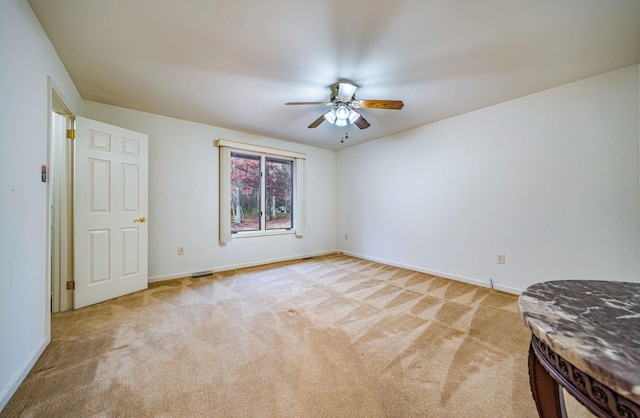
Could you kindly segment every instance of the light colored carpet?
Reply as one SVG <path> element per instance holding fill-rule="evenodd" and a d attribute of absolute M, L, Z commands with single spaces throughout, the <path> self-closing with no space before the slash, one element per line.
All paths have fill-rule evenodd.
<path fill-rule="evenodd" d="M 52 341 L 3 412 L 0 417 L 478 417 L 537 417 L 528 382 L 527 357 L 530 334 L 519 317 L 516 296 L 339 254 L 226 272 L 199 279 L 186 278 L 152 284 L 147 290 L 75 311 L 52 315 Z"/>

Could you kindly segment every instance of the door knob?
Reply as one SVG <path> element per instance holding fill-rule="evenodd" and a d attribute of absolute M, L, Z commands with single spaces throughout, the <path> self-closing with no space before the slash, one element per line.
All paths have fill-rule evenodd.
<path fill-rule="evenodd" d="M 147 218 L 143 216 L 139 218 L 134 220 L 134 223 L 137 222 L 143 223 L 147 221 Z"/>

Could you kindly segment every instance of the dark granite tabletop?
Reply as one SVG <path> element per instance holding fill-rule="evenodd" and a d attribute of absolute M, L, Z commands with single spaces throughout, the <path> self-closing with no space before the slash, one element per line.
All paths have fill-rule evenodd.
<path fill-rule="evenodd" d="M 640 405 L 640 283 L 631 283 L 585 280 L 563 280 L 535 284 L 527 289 L 519 298 L 519 305 L 522 318 L 534 335 L 544 342 L 559 355 L 584 372 L 635 403 Z"/>

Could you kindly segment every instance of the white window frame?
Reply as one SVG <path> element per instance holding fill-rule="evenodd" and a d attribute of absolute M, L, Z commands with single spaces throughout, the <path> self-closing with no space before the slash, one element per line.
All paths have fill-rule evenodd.
<path fill-rule="evenodd" d="M 227 243 L 236 238 L 290 234 L 294 234 L 298 237 L 303 237 L 304 221 L 304 162 L 306 154 L 296 152 L 220 139 L 213 144 L 219 149 L 219 242 Z M 231 164 L 231 152 L 241 153 L 293 160 L 293 196 L 292 215 L 294 224 L 292 229 L 280 229 L 253 231 L 239 231 L 235 233 L 231 232 L 230 206 Z M 261 177 L 261 190 L 264 190 L 264 178 Z M 260 227 L 265 227 L 263 222 Z"/>

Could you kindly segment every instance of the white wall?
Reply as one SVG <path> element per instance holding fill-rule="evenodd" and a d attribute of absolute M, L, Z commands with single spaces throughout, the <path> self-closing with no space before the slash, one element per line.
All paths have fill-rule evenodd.
<path fill-rule="evenodd" d="M 215 127 L 88 101 L 84 101 L 84 116 L 107 123 L 149 134 L 149 275 L 151 280 L 179 277 L 198 271 L 210 269 L 219 270 L 336 251 L 335 152 Z M 305 165 L 305 230 L 303 238 L 287 235 L 234 239 L 226 247 L 218 244 L 218 150 L 212 142 L 219 138 L 307 153 Z M 185 256 L 177 256 L 177 246 L 185 246 Z"/>
<path fill-rule="evenodd" d="M 487 284 L 492 278 L 498 288 L 516 293 L 539 281 L 574 278 L 639 281 L 639 88 L 638 65 L 621 69 L 418 128 L 338 152 L 338 246 L 345 252 L 462 280 Z M 506 265 L 495 264 L 497 253 L 506 254 Z"/>
<path fill-rule="evenodd" d="M 0 4 L 0 235 L 0 411 L 50 340 L 49 297 L 47 246 L 47 185 L 40 181 L 40 166 L 47 163 L 48 142 L 49 76 L 60 90 L 68 106 L 78 114 L 81 110 L 81 99 L 48 39 L 25 0 L 3 0 Z"/>

